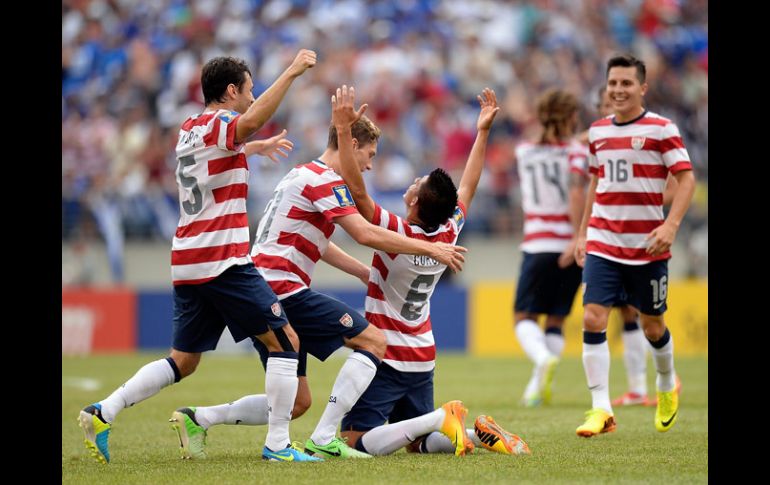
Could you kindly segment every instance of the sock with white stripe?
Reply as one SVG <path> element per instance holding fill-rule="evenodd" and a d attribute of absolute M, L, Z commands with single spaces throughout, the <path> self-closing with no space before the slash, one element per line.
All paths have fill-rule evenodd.
<path fill-rule="evenodd" d="M 647 395 L 646 364 L 646 352 L 649 346 L 643 332 L 639 327 L 637 321 L 624 322 L 622 337 L 624 348 L 623 357 L 627 375 L 628 385 L 629 391 L 640 395 Z"/>
<path fill-rule="evenodd" d="M 427 414 L 411 419 L 377 427 L 364 434 L 361 438 L 363 446 L 369 454 L 377 456 L 387 455 L 417 440 L 420 436 L 439 431 L 446 415 L 445 409 L 439 408 Z"/>
<path fill-rule="evenodd" d="M 676 384 L 675 380 L 674 359 L 673 354 L 674 350 L 673 339 L 667 327 L 664 334 L 657 342 L 649 341 L 653 348 L 653 356 L 657 372 L 656 385 L 658 391 L 667 392 L 673 390 Z"/>
<path fill-rule="evenodd" d="M 548 351 L 555 356 L 560 357 L 563 351 L 565 344 L 565 340 L 563 336 L 562 329 L 559 327 L 548 327 L 545 331 L 545 341 Z"/>
<path fill-rule="evenodd" d="M 268 430 L 265 444 L 271 451 L 277 451 L 285 448 L 290 445 L 289 425 L 298 387 L 297 369 L 298 363 L 298 356 L 296 352 L 270 352 L 267 360 L 265 380 L 265 388 L 268 406 Z"/>
<path fill-rule="evenodd" d="M 610 355 L 608 343 L 606 337 L 606 332 L 590 332 L 584 330 L 583 335 L 584 342 L 582 358 L 588 386 L 592 396 L 592 408 L 597 408 L 602 409 L 612 414 L 612 409 L 609 396 L 609 371 Z"/>
<path fill-rule="evenodd" d="M 333 386 L 332 392 L 323 414 L 311 436 L 312 441 L 317 445 L 322 446 L 327 444 L 335 437 L 337 428 L 345 414 L 349 412 L 352 407 L 367 388 L 375 375 L 379 361 L 375 356 L 365 351 L 357 350 L 351 353 L 342 367 Z"/>
<path fill-rule="evenodd" d="M 103 419 L 109 423 L 113 421 L 119 412 L 158 393 L 161 389 L 170 385 L 181 379 L 179 372 L 173 360 L 169 357 L 146 364 L 133 376 L 107 398 L 99 402 L 102 406 L 101 413 Z"/>
<path fill-rule="evenodd" d="M 212 426 L 221 424 L 238 425 L 236 424 L 249 425 L 263 425 L 268 423 L 269 416 L 268 409 L 268 400 L 265 394 L 249 395 L 229 403 L 213 406 L 204 407 L 200 406 L 196 408 L 195 417 L 199 424 L 206 429 Z"/>
<path fill-rule="evenodd" d="M 449 453 L 454 454 L 455 448 L 448 437 L 439 432 L 432 432 L 424 439 L 420 446 L 420 453 Z M 476 447 L 482 446 L 481 442 L 475 433 L 475 429 L 468 428 L 466 431 L 468 436 Z"/>

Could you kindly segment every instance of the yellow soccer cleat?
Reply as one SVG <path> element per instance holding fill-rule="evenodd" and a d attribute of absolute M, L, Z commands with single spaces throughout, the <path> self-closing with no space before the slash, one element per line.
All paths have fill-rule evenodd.
<path fill-rule="evenodd" d="M 440 429 L 440 432 L 449 438 L 455 448 L 455 456 L 464 456 L 470 451 L 474 448 L 472 442 L 467 435 L 464 420 L 467 414 L 467 410 L 461 401 L 457 400 L 445 403 L 441 406 L 446 414 Z"/>
<path fill-rule="evenodd" d="M 576 431 L 577 435 L 583 437 L 591 437 L 597 434 L 611 432 L 616 429 L 616 423 L 613 415 L 602 409 L 596 408 L 586 411 L 586 419 L 585 423 L 577 428 Z"/>
<path fill-rule="evenodd" d="M 474 424 L 474 428 L 476 435 L 481 442 L 483 447 L 491 451 L 504 454 L 518 455 L 523 454 L 530 454 L 529 447 L 520 437 L 505 430 L 498 425 L 491 416 L 482 415 L 477 417 Z"/>
<path fill-rule="evenodd" d="M 666 432 L 673 426 L 677 419 L 679 403 L 679 393 L 680 385 L 673 390 L 666 392 L 657 391 L 657 404 L 655 416 L 655 427 L 660 432 Z"/>

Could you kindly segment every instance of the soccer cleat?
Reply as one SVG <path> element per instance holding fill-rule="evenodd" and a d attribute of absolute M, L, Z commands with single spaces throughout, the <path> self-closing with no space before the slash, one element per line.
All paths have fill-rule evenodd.
<path fill-rule="evenodd" d="M 550 356 L 544 365 L 543 377 L 541 382 L 540 393 L 542 397 L 542 403 L 547 405 L 550 404 L 552 396 L 552 389 L 554 372 L 559 361 L 558 357 Z"/>
<path fill-rule="evenodd" d="M 655 427 L 660 432 L 666 432 L 673 426 L 676 421 L 678 415 L 679 399 L 679 391 L 681 386 L 677 386 L 674 390 L 666 392 L 657 391 L 657 404 L 655 416 Z"/>
<path fill-rule="evenodd" d="M 350 447 L 346 444 L 347 438 L 334 437 L 327 445 L 317 445 L 309 438 L 305 444 L 305 453 L 311 456 L 318 455 L 328 458 L 372 458 L 372 456 Z"/>
<path fill-rule="evenodd" d="M 111 424 L 104 421 L 101 415 L 101 406 L 98 402 L 87 407 L 80 411 L 78 419 L 78 423 L 85 433 L 85 438 L 84 442 L 94 458 L 101 463 L 106 464 L 110 462 L 110 457 L 108 445 L 108 440 L 111 428 Z"/>
<path fill-rule="evenodd" d="M 463 401 L 455 400 L 446 403 L 441 406 L 445 413 L 445 417 L 440 429 L 440 432 L 449 438 L 455 448 L 455 456 L 465 456 L 468 451 L 473 449 L 473 445 L 467 434 L 464 421 L 467 411 L 462 402 Z"/>
<path fill-rule="evenodd" d="M 196 407 L 182 407 L 173 412 L 169 420 L 172 424 L 171 426 L 176 432 L 178 436 L 180 444 L 180 451 L 182 459 L 202 459 L 206 458 L 205 448 L 206 444 L 207 431 L 195 419 Z"/>
<path fill-rule="evenodd" d="M 504 454 L 518 455 L 523 454 L 530 454 L 530 450 L 527 444 L 519 437 L 501 428 L 494 420 L 491 416 L 482 415 L 477 417 L 474 423 L 474 428 L 476 435 L 481 442 L 483 447 L 491 451 Z"/>
<path fill-rule="evenodd" d="M 290 462 L 320 462 L 325 461 L 321 458 L 311 456 L 303 452 L 300 447 L 300 443 L 296 442 L 292 442 L 292 444 L 286 448 L 278 451 L 272 451 L 266 446 L 263 448 L 262 459 L 267 461 Z"/>
<path fill-rule="evenodd" d="M 653 399 L 648 398 L 645 404 L 645 406 L 652 407 L 656 407 L 657 405 L 658 399 L 656 398 L 651 398 Z M 681 393 L 681 381 L 678 375 L 676 377 L 676 384 L 675 389 L 677 393 Z"/>
<path fill-rule="evenodd" d="M 632 392 L 628 392 L 624 394 L 611 401 L 611 406 L 627 406 L 640 405 L 649 406 L 649 401 L 648 396 Z"/>
<path fill-rule="evenodd" d="M 613 415 L 602 409 L 596 408 L 590 410 L 585 413 L 586 417 L 585 423 L 577 428 L 576 432 L 578 436 L 587 437 L 591 437 L 597 434 L 611 432 L 616 429 L 616 423 Z"/>

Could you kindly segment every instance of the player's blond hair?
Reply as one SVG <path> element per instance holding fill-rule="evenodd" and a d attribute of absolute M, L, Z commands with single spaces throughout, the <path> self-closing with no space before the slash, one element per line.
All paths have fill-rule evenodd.
<path fill-rule="evenodd" d="M 537 112 L 538 118 L 544 129 L 541 139 L 541 143 L 550 140 L 555 140 L 563 141 L 572 136 L 576 127 L 575 119 L 574 115 L 577 111 L 579 107 L 577 99 L 573 94 L 559 89 L 549 89 L 539 97 L 537 104 Z"/>
<path fill-rule="evenodd" d="M 382 131 L 368 118 L 363 114 L 361 118 L 352 125 L 352 138 L 358 140 L 359 147 L 362 147 L 374 142 L 378 141 Z M 338 149 L 337 130 L 333 124 L 330 124 L 327 147 L 337 151 Z"/>

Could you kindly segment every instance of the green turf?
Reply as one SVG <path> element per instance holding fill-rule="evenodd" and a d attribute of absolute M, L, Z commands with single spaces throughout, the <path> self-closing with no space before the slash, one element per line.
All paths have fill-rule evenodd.
<path fill-rule="evenodd" d="M 395 484 L 496 483 L 706 483 L 708 476 L 708 358 L 678 358 L 675 365 L 683 383 L 680 413 L 677 423 L 668 433 L 658 433 L 653 425 L 654 408 L 615 408 L 618 431 L 586 440 L 574 434 L 591 402 L 580 359 L 567 357 L 556 370 L 553 405 L 536 409 L 522 409 L 517 403 L 530 372 L 530 364 L 522 359 L 496 359 L 447 354 L 439 356 L 435 381 L 435 405 L 461 398 L 469 409 L 468 427 L 477 414 L 491 414 L 501 426 L 525 438 L 532 451 L 532 456 L 512 457 L 481 451 L 460 459 L 451 455 L 412 455 L 401 450 L 392 456 L 363 461 L 337 461 L 314 464 L 265 463 L 260 459 L 266 427 L 220 426 L 209 430 L 207 461 L 180 461 L 177 438 L 167 422 L 172 411 L 179 406 L 218 404 L 263 391 L 264 373 L 255 356 L 205 357 L 195 375 L 124 412 L 117 419 L 110 438 L 111 464 L 103 466 L 88 456 L 76 418 L 80 408 L 105 397 L 145 363 L 164 356 L 159 354 L 62 358 L 62 483 L 107 485 L 112 483 L 193 484 L 262 483 L 270 484 L 325 483 Z M 306 415 L 291 423 L 292 439 L 304 442 L 313 430 L 343 359 L 333 358 L 322 364 L 310 358 L 309 375 L 315 403 Z M 611 375 L 612 397 L 624 390 L 625 376 L 621 359 L 615 359 Z M 97 390 L 82 390 L 78 378 L 97 379 L 101 387 Z M 654 389 L 651 361 L 649 365 L 650 382 Z"/>

